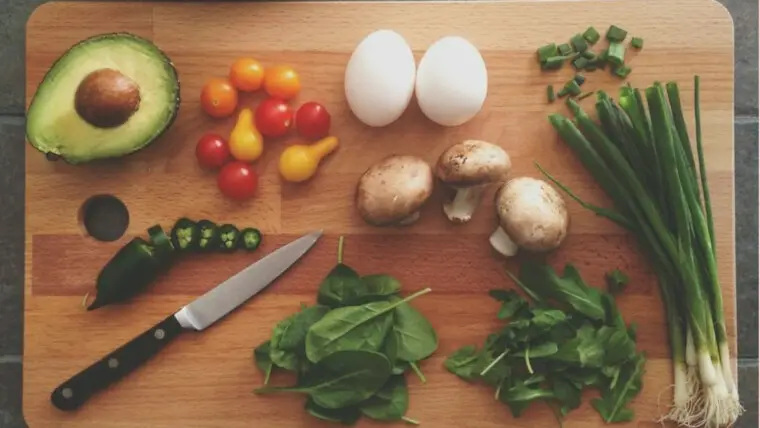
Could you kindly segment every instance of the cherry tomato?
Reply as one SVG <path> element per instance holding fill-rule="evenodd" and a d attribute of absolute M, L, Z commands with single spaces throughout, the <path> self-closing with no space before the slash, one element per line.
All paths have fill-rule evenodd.
<path fill-rule="evenodd" d="M 296 96 L 300 91 L 300 78 L 293 68 L 283 65 L 279 65 L 266 70 L 264 80 L 264 87 L 266 92 L 271 96 L 287 100 Z"/>
<path fill-rule="evenodd" d="M 201 104 L 204 111 L 209 115 L 215 118 L 220 118 L 229 116 L 235 111 L 238 101 L 238 92 L 228 79 L 218 78 L 210 78 L 204 86 L 201 93 Z"/>
<path fill-rule="evenodd" d="M 217 179 L 217 183 L 220 190 L 224 195 L 232 199 L 238 200 L 242 200 L 250 198 L 256 193 L 258 182 L 258 177 L 252 166 L 245 162 L 241 161 L 233 161 L 224 165 L 219 172 Z"/>
<path fill-rule="evenodd" d="M 284 100 L 276 98 L 267 98 L 259 104 L 255 112 L 255 121 L 256 127 L 262 135 L 272 137 L 277 137 L 285 135 L 291 126 L 293 117 L 292 109 Z"/>
<path fill-rule="evenodd" d="M 259 62 L 251 58 L 240 58 L 233 63 L 230 69 L 229 78 L 232 85 L 239 90 L 249 92 L 258 90 L 262 85 L 264 77 L 264 68 Z"/>
<path fill-rule="evenodd" d="M 331 117 L 324 106 L 316 102 L 308 102 L 300 106 L 295 115 L 295 126 L 298 133 L 305 138 L 315 140 L 327 136 L 330 128 L 331 121 Z"/>
<path fill-rule="evenodd" d="M 198 141 L 196 146 L 195 153 L 198 162 L 203 168 L 214 169 L 221 167 L 230 159 L 230 149 L 226 140 L 221 135 L 210 133 L 201 137 Z"/>

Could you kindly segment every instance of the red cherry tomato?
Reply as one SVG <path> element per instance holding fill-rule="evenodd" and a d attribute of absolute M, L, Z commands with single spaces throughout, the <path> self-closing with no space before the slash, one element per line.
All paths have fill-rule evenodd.
<path fill-rule="evenodd" d="M 305 138 L 316 140 L 327 136 L 330 128 L 331 121 L 331 117 L 325 107 L 316 102 L 307 102 L 300 106 L 295 115 L 295 126 L 298 133 Z"/>
<path fill-rule="evenodd" d="M 212 169 L 221 168 L 230 158 L 230 150 L 227 142 L 221 135 L 210 133 L 202 136 L 197 143 L 195 153 L 198 162 L 203 168 Z"/>
<path fill-rule="evenodd" d="M 284 100 L 276 98 L 267 98 L 259 104 L 255 112 L 255 123 L 257 128 L 262 135 L 272 137 L 279 137 L 285 135 L 291 126 L 293 117 L 292 109 Z"/>
<path fill-rule="evenodd" d="M 217 179 L 217 183 L 220 190 L 224 195 L 232 199 L 239 200 L 244 200 L 250 198 L 256 193 L 258 181 L 258 177 L 252 166 L 247 163 L 240 161 L 233 161 L 224 165 L 219 172 Z"/>

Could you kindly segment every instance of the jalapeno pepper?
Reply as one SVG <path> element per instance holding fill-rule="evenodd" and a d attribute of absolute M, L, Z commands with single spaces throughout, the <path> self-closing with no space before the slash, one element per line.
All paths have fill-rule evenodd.
<path fill-rule="evenodd" d="M 174 247 L 170 239 L 166 234 L 161 226 L 157 224 L 151 227 L 147 230 L 152 246 L 154 247 L 156 256 L 158 257 L 160 262 L 167 264 L 170 262 L 174 254 Z"/>
<path fill-rule="evenodd" d="M 145 240 L 138 237 L 133 239 L 117 252 L 102 269 L 97 278 L 96 285 L 97 294 L 95 300 L 88 306 L 87 310 L 93 310 L 114 303 L 120 302 L 128 299 L 142 291 L 146 286 L 156 278 L 166 265 L 157 254 L 155 247 Z"/>
<path fill-rule="evenodd" d="M 190 251 L 198 248 L 200 237 L 200 231 L 198 225 L 193 221 L 187 218 L 180 218 L 175 224 L 171 232 L 171 239 L 174 246 L 178 251 Z"/>
<path fill-rule="evenodd" d="M 198 246 L 201 251 L 210 251 L 219 248 L 219 227 L 214 222 L 205 219 L 198 221 L 197 226 L 199 230 L 199 244 Z"/>
<path fill-rule="evenodd" d="M 222 251 L 227 252 L 233 251 L 237 248 L 240 238 L 240 232 L 237 227 L 231 224 L 224 224 L 219 227 L 219 247 Z"/>
<path fill-rule="evenodd" d="M 244 228 L 240 234 L 239 247 L 246 250 L 251 251 L 256 250 L 259 246 L 261 242 L 262 238 L 261 232 L 255 228 Z"/>

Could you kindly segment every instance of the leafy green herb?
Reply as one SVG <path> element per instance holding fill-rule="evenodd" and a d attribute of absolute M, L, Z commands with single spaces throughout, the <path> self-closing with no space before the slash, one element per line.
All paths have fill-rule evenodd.
<path fill-rule="evenodd" d="M 263 372 L 265 376 L 264 381 L 264 385 L 267 385 L 273 369 L 273 363 L 270 357 L 270 351 L 271 345 L 269 339 L 258 346 L 254 350 L 254 360 L 257 367 Z"/>
<path fill-rule="evenodd" d="M 629 281 L 628 276 L 618 269 L 608 272 L 605 276 L 608 292 L 613 295 L 615 295 L 623 291 L 627 285 Z"/>
<path fill-rule="evenodd" d="M 448 356 L 444 363 L 445 369 L 464 380 L 487 384 L 495 389 L 494 398 L 508 406 L 515 417 L 519 417 L 533 402 L 543 401 L 550 405 L 560 420 L 570 412 L 580 406 L 584 388 L 599 389 L 600 397 L 594 406 L 606 421 L 624 421 L 629 416 L 628 403 L 639 393 L 644 361 L 644 354 L 637 354 L 633 326 L 626 326 L 611 295 L 586 284 L 575 267 L 568 263 L 560 276 L 550 266 L 533 262 L 523 262 L 518 276 L 508 274 L 530 298 L 532 303 L 511 290 L 497 289 L 489 291 L 489 295 L 501 304 L 497 317 L 506 323 L 497 332 L 489 334 L 480 350 L 474 345 L 464 346 Z"/>
<path fill-rule="evenodd" d="M 361 412 L 357 406 L 351 406 L 334 409 L 326 408 L 319 405 L 312 399 L 308 398 L 305 405 L 305 410 L 310 414 L 315 417 L 326 421 L 340 423 L 344 425 L 354 425 L 361 417 Z"/>
<path fill-rule="evenodd" d="M 418 422 L 405 416 L 408 409 L 409 399 L 405 376 L 391 376 L 383 387 L 374 395 L 359 405 L 362 414 L 372 419 L 383 421 L 395 421 L 402 420 L 411 424 L 418 425 Z"/>
<path fill-rule="evenodd" d="M 259 394 L 290 393 L 306 395 L 305 411 L 319 419 L 353 426 L 362 416 L 380 420 L 398 420 L 413 424 L 419 423 L 405 416 L 409 398 L 405 375 L 407 371 L 412 371 L 425 383 L 425 377 L 417 364 L 433 354 L 438 346 L 438 337 L 430 322 L 410 304 L 412 300 L 431 291 L 429 287 L 406 297 L 400 296 L 401 285 L 398 280 L 387 274 L 360 275 L 343 261 L 344 239 L 340 237 L 337 263 L 321 283 L 317 296 L 317 304 L 312 306 L 301 303 L 299 311 L 277 323 L 272 330 L 272 337 L 254 349 L 254 363 L 265 375 L 264 386 L 254 391 Z M 276 369 L 284 369 L 295 372 L 298 379 L 294 385 L 280 386 L 269 385 L 270 373 Z"/>
<path fill-rule="evenodd" d="M 255 390 L 256 394 L 283 393 L 288 392 L 308 394 L 319 406 L 330 409 L 336 409 L 357 404 L 367 399 L 376 393 L 385 383 L 390 375 L 391 368 L 390 363 L 384 355 L 376 352 L 357 350 L 342 350 L 330 354 L 318 362 L 295 386 L 283 387 L 266 386 Z"/>

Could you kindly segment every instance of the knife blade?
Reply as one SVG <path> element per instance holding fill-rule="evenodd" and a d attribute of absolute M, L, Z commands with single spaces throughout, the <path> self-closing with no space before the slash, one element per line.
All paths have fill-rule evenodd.
<path fill-rule="evenodd" d="M 183 332 L 192 330 L 201 331 L 222 318 L 257 294 L 273 282 L 308 252 L 322 235 L 322 231 L 316 231 L 301 237 L 280 248 L 242 270 L 180 309 L 157 324 L 64 382 L 51 392 L 51 402 L 56 408 L 66 411 L 74 410 L 82 406 L 90 397 L 119 380 L 149 360 Z"/>

